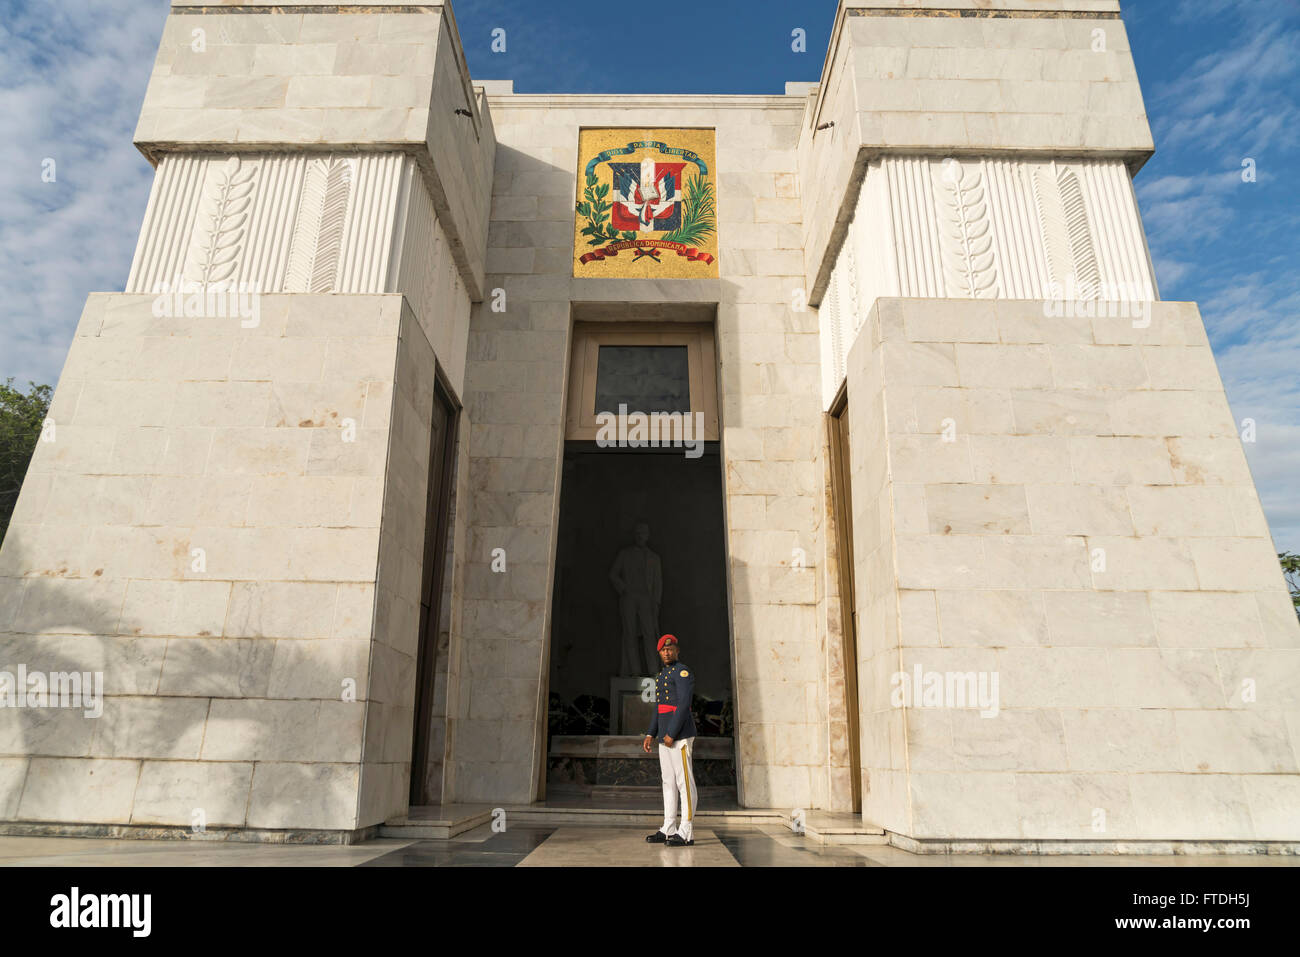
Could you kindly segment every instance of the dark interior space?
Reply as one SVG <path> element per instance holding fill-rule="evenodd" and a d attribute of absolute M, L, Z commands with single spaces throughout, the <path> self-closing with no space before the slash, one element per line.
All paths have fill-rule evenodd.
<path fill-rule="evenodd" d="M 624 610 L 610 574 L 622 550 L 634 550 L 637 524 L 648 526 L 647 546 L 658 558 L 663 589 L 656 622 L 658 634 L 671 633 L 679 638 L 681 660 L 696 673 L 693 708 L 699 738 L 730 739 L 733 729 L 731 664 L 727 609 L 722 491 L 718 442 L 705 443 L 703 455 L 691 459 L 680 449 L 615 449 L 598 447 L 595 442 L 566 442 L 553 599 L 551 643 L 549 737 L 564 736 L 569 748 L 551 749 L 551 785 L 608 783 L 625 786 L 658 786 L 658 761 L 603 759 L 597 776 L 594 743 L 590 762 L 571 749 L 577 736 L 642 735 L 645 722 L 634 703 L 626 710 L 628 727 L 611 728 L 611 680 L 623 673 Z M 719 740 L 717 767 L 696 767 L 700 785 L 734 785 L 734 770 L 730 742 Z M 647 667 L 623 680 L 638 684 L 661 667 L 652 639 L 633 629 Z"/>
<path fill-rule="evenodd" d="M 622 626 L 619 596 L 608 576 L 621 549 L 634 543 L 634 526 L 643 520 L 649 527 L 648 547 L 659 556 L 663 585 L 658 624 L 660 633 L 672 633 L 679 638 L 681 660 L 694 668 L 697 716 L 710 719 L 699 725 L 701 735 L 731 733 L 717 718 L 722 717 L 721 705 L 730 703 L 731 687 L 720 470 L 718 443 L 706 443 L 704 454 L 692 460 L 679 449 L 599 449 L 593 441 L 566 443 L 553 603 L 550 687 L 552 701 L 583 713 L 595 711 L 590 727 L 582 727 L 552 710 L 551 733 L 576 734 L 607 734 L 609 679 L 619 673 Z M 657 670 L 658 659 L 651 644 L 644 655 Z M 580 702 L 586 695 L 601 700 Z"/>

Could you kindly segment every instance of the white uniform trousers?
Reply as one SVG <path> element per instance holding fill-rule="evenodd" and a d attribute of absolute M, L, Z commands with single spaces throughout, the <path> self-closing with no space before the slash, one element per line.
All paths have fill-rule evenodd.
<path fill-rule="evenodd" d="M 659 754 L 663 786 L 665 817 L 662 832 L 668 836 L 679 834 L 684 841 L 693 840 L 693 823 L 698 797 L 693 771 L 693 738 L 675 739 L 671 747 L 659 741 Z M 675 824 L 680 805 L 680 824 Z"/>

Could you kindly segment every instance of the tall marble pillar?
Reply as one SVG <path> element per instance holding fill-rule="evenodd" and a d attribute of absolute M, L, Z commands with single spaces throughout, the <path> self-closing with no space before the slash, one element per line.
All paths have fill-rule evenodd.
<path fill-rule="evenodd" d="M 847 381 L 857 622 L 857 678 L 864 819 L 892 831 L 904 846 L 1057 841 L 1295 841 L 1300 838 L 1296 673 L 1300 663 L 1300 631 L 1196 305 L 1160 301 L 1131 181 L 1154 148 L 1123 23 L 1114 0 L 845 0 L 840 6 L 822 83 L 810 93 L 801 142 L 806 276 L 822 320 L 823 407 Z"/>
<path fill-rule="evenodd" d="M 134 137 L 156 171 L 136 253 L 123 293 L 95 293 L 87 302 L 52 404 L 55 440 L 39 444 L 0 558 L 0 621 L 5 661 L 35 670 L 103 672 L 103 716 L 51 709 L 0 710 L 0 820 L 31 825 L 168 827 L 353 833 L 405 810 L 411 748 L 433 383 L 437 366 L 457 395 L 462 390 L 470 304 L 481 296 L 495 137 L 482 96 L 472 87 L 450 8 L 437 0 L 381 6 L 342 2 L 192 4 L 174 0 Z"/>

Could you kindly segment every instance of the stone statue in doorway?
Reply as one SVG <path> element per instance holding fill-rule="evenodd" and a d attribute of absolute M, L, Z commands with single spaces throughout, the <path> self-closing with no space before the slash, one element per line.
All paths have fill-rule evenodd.
<path fill-rule="evenodd" d="M 658 617 L 662 594 L 661 558 L 647 546 L 651 530 L 645 522 L 638 522 L 634 529 L 635 544 L 626 546 L 620 550 L 609 572 L 609 578 L 619 596 L 622 630 L 620 676 L 637 677 L 652 675 L 656 670 L 649 665 L 648 649 L 653 647 L 659 636 Z"/>

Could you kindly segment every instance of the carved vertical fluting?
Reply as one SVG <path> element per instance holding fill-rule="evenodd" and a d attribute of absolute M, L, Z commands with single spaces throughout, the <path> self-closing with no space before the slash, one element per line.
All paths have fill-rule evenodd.
<path fill-rule="evenodd" d="M 837 382 L 844 376 L 846 368 L 846 351 L 843 334 L 843 320 L 840 296 L 840 271 L 843 267 L 840 261 L 833 269 L 829 280 L 828 291 L 825 301 L 828 327 L 831 333 L 832 351 L 835 377 Z"/>
<path fill-rule="evenodd" d="M 838 311 L 835 307 L 836 295 L 834 287 L 834 274 L 832 274 L 832 283 L 830 294 L 827 298 L 826 319 L 830 340 L 833 373 L 837 381 L 844 373 L 846 365 L 845 356 L 846 352 L 844 340 L 843 327 Z"/>

